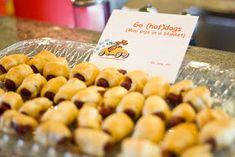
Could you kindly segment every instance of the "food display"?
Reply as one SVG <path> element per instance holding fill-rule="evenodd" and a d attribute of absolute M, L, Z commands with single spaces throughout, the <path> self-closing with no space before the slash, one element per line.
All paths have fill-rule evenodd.
<path fill-rule="evenodd" d="M 66 59 L 62 57 L 56 57 L 53 53 L 43 50 L 36 55 L 30 58 L 25 55 L 18 55 L 14 54 L 6 56 L 0 59 L 1 82 L 4 86 L 0 91 L 0 131 L 4 133 L 12 135 L 30 136 L 32 140 L 46 147 L 53 147 L 62 146 L 69 144 L 79 149 L 79 152 L 95 156 L 103 156 L 114 147 L 121 144 L 121 149 L 118 155 L 120 157 L 182 157 L 191 156 L 196 157 L 203 156 L 212 157 L 214 152 L 231 146 L 235 141 L 235 120 L 222 110 L 218 108 L 212 108 L 213 103 L 210 90 L 205 86 L 195 86 L 193 80 L 184 80 L 171 85 L 165 78 L 157 76 L 151 77 L 141 70 L 127 71 L 113 67 L 108 67 L 104 69 L 100 69 L 94 64 L 87 62 L 80 63 L 70 68 Z"/>

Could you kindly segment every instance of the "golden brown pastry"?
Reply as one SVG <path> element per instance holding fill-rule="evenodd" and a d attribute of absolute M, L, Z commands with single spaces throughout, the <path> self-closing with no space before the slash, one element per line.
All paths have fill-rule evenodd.
<path fill-rule="evenodd" d="M 130 118 L 135 119 L 139 117 L 142 111 L 142 109 L 144 105 L 144 96 L 141 94 L 137 92 L 133 92 L 126 94 L 122 99 L 120 103 L 118 105 L 116 109 L 116 112 L 123 112 L 127 114 Z"/>
<path fill-rule="evenodd" d="M 73 78 L 74 77 L 79 79 L 80 80 L 85 82 L 87 86 L 90 85 L 94 84 L 95 80 L 99 73 L 99 70 L 97 66 L 92 63 L 87 62 L 83 62 L 78 64 L 71 70 L 70 74 L 70 78 Z"/>
<path fill-rule="evenodd" d="M 0 96 L 4 94 L 5 92 L 1 87 L 0 90 Z"/>
<path fill-rule="evenodd" d="M 47 50 L 43 50 L 39 52 L 33 57 L 36 58 L 40 58 L 44 59 L 48 61 L 55 60 L 56 58 L 55 54 Z"/>
<path fill-rule="evenodd" d="M 153 115 L 147 115 L 142 117 L 138 120 L 133 133 L 132 137 L 137 138 L 142 138 L 150 141 L 155 143 L 159 143 L 163 138 L 165 133 L 165 123 L 160 118 Z"/>
<path fill-rule="evenodd" d="M 84 105 L 86 106 L 83 106 L 79 112 L 77 119 L 78 123 L 78 124 L 80 127 L 84 127 L 96 129 L 100 129 L 101 127 L 102 116 L 101 116 L 98 111 L 95 107 L 88 105 Z"/>
<path fill-rule="evenodd" d="M 225 112 L 220 109 L 214 109 L 206 108 L 202 110 L 196 115 L 196 122 L 199 128 L 203 128 L 206 124 L 214 120 L 219 120 L 228 119 L 229 117 Z"/>
<path fill-rule="evenodd" d="M 167 96 L 167 100 L 173 107 L 178 105 L 178 104 L 182 103 L 183 99 L 183 95 L 185 95 L 188 91 L 192 89 L 194 85 L 193 82 L 194 81 L 188 80 L 183 80 L 171 86 L 170 87 L 169 95 Z"/>
<path fill-rule="evenodd" d="M 31 132 L 36 128 L 38 124 L 36 120 L 34 118 L 24 115 L 20 113 L 15 110 L 9 110 L 5 112 L 4 113 L 0 120 L 0 129 L 4 132 L 9 133 L 13 133 L 15 132 L 21 134 L 25 134 Z"/>
<path fill-rule="evenodd" d="M 62 58 L 57 58 L 56 61 L 52 61 L 48 62 L 44 65 L 43 72 L 44 77 L 48 79 L 48 80 L 58 76 L 62 76 L 66 78 L 70 77 L 69 76 L 69 71 L 70 71 L 67 60 L 66 59 L 61 57 Z"/>
<path fill-rule="evenodd" d="M 175 155 L 175 156 L 179 155 L 186 149 L 190 147 L 195 144 L 196 144 L 198 136 L 198 131 L 196 125 L 192 123 L 183 123 L 181 124 L 180 124 L 167 131 L 163 141 L 163 147 L 162 156 L 164 157 L 168 155 Z"/>
<path fill-rule="evenodd" d="M 68 125 L 72 123 L 76 118 L 78 114 L 78 110 L 77 108 L 72 102 L 68 101 L 63 101 L 55 107 L 51 109 L 46 111 L 43 115 L 41 119 L 41 122 L 49 121 L 53 121 L 60 122 L 66 125 Z"/>
<path fill-rule="evenodd" d="M 180 156 L 181 157 L 213 157 L 213 155 L 210 149 L 211 149 L 210 145 L 204 144 L 200 145 L 196 145 L 189 148 L 184 151 Z"/>
<path fill-rule="evenodd" d="M 38 74 L 31 74 L 29 75 L 24 79 L 22 83 L 17 90 L 17 92 L 23 96 L 24 97 L 29 98 L 33 98 L 39 95 L 43 86 L 47 81 L 42 75 Z"/>
<path fill-rule="evenodd" d="M 234 144 L 235 140 L 235 121 L 234 117 L 229 119 L 215 120 L 205 125 L 200 132 L 199 137 L 200 144 L 201 143 L 207 143 L 211 145 L 213 151 L 214 150 L 219 150 L 230 146 Z"/>
<path fill-rule="evenodd" d="M 54 100 L 55 94 L 59 91 L 60 87 L 62 87 L 65 83 L 66 85 L 67 80 L 63 77 L 61 76 L 57 76 L 59 77 L 56 77 L 52 79 L 49 80 L 43 87 L 41 91 L 41 95 L 42 97 L 46 97 L 52 101 Z"/>
<path fill-rule="evenodd" d="M 167 103 L 166 103 L 164 99 L 159 96 L 151 96 L 149 97 L 145 100 L 145 101 L 142 113 L 143 115 L 147 115 L 152 114 L 157 116 L 161 118 L 162 120 L 167 121 L 169 120 L 171 113 Z"/>
<path fill-rule="evenodd" d="M 72 135 L 71 131 L 67 128 L 67 126 L 62 123 L 53 121 L 46 121 L 48 122 L 41 123 L 36 129 L 34 135 L 34 139 L 40 143 L 47 146 L 49 145 L 53 146 L 58 145 L 62 145 L 67 143 L 71 140 L 72 136 Z"/>
<path fill-rule="evenodd" d="M 121 73 L 115 68 L 106 68 L 102 70 L 97 77 L 95 83 L 95 85 L 100 86 L 106 88 L 111 87 L 118 86 L 120 82 L 121 82 L 124 77 L 125 76 Z"/>
<path fill-rule="evenodd" d="M 0 76 L 0 83 L 4 83 L 5 77 L 6 77 L 6 73 L 2 74 Z"/>
<path fill-rule="evenodd" d="M 86 84 L 85 83 L 81 81 L 76 78 L 73 78 L 71 79 L 66 83 L 62 86 L 61 86 L 59 90 L 56 94 L 54 98 L 54 102 L 57 103 L 61 102 L 65 100 L 71 100 L 72 98 L 77 92 L 86 88 Z"/>
<path fill-rule="evenodd" d="M 87 88 L 82 90 L 81 90 L 76 93 L 72 98 L 71 100 L 79 109 L 83 107 L 81 106 L 92 104 L 97 104 L 94 106 L 98 106 L 100 104 L 102 97 L 99 92 L 98 92 L 92 88 Z"/>
<path fill-rule="evenodd" d="M 12 67 L 22 64 L 27 63 L 25 62 L 29 59 L 26 55 L 22 54 L 11 54 L 13 55 L 4 56 L 4 57 L 0 59 L 0 74 L 5 73 L 7 73 Z"/>
<path fill-rule="evenodd" d="M 149 141 L 144 139 L 131 138 L 127 138 L 122 142 L 121 149 L 121 153 L 120 157 L 161 157 L 161 152 L 159 146 Z"/>
<path fill-rule="evenodd" d="M 128 72 L 125 76 L 125 77 L 122 82 L 121 80 L 120 86 L 124 87 L 125 88 L 130 91 L 135 91 L 142 92 L 143 89 L 148 79 L 148 75 L 144 72 L 139 70 L 135 70 L 135 71 Z"/>
<path fill-rule="evenodd" d="M 168 127 L 172 127 L 181 123 L 186 122 L 194 122 L 196 117 L 196 113 L 195 111 L 190 104 L 186 103 L 181 103 L 181 104 L 174 108 L 171 115 L 170 121 L 168 123 Z"/>
<path fill-rule="evenodd" d="M 5 111 L 10 109 L 17 110 L 23 105 L 23 101 L 21 96 L 17 93 L 13 92 L 7 92 L 3 94 L 0 97 L 0 115 L 4 113 Z"/>
<path fill-rule="evenodd" d="M 27 76 L 31 74 L 33 74 L 33 72 L 29 65 L 25 64 L 22 64 L 18 65 L 10 69 L 7 73 L 5 77 L 4 83 L 5 81 L 5 87 L 9 90 L 16 90 Z"/>
<path fill-rule="evenodd" d="M 20 107 L 19 112 L 24 113 L 22 114 L 28 115 L 34 118 L 38 119 L 41 115 L 42 114 L 51 107 L 52 107 L 53 104 L 54 103 L 47 98 L 43 97 L 38 97 L 40 98 L 35 98 L 31 100 L 25 102 L 21 108 Z"/>
<path fill-rule="evenodd" d="M 113 142 L 117 142 L 119 141 L 130 134 L 133 129 L 134 125 L 133 121 L 124 113 L 116 113 L 112 114 L 105 119 L 102 124 L 102 129 L 109 134 L 110 134 L 113 140 Z"/>
<path fill-rule="evenodd" d="M 211 96 L 210 92 L 208 88 L 204 86 L 201 86 L 197 87 L 193 89 L 186 93 L 184 97 L 183 98 L 183 102 L 187 102 L 191 104 L 195 109 L 195 110 L 199 111 L 205 108 L 207 108 L 211 107 L 212 103 Z"/>
<path fill-rule="evenodd" d="M 107 134 L 105 133 L 100 130 L 87 128 L 78 128 L 77 130 L 76 128 L 74 135 L 74 139 L 76 143 L 79 147 L 82 152 L 92 155 L 97 156 L 103 156 L 105 155 L 105 151 L 109 149 L 111 147 L 112 143 L 111 137 Z"/>
<path fill-rule="evenodd" d="M 148 81 L 144 87 L 143 92 L 144 96 L 147 97 L 152 95 L 156 95 L 162 97 L 162 98 L 166 98 L 169 93 L 170 87 L 169 83 L 165 78 L 161 77 L 154 77 L 149 80 Z"/>
<path fill-rule="evenodd" d="M 121 100 L 128 92 L 124 87 L 116 86 L 117 87 L 113 87 L 107 90 L 107 92 L 105 92 L 104 96 L 100 110 L 100 112 L 103 118 L 105 118 L 111 114 L 114 113 L 117 106 L 120 102 Z"/>

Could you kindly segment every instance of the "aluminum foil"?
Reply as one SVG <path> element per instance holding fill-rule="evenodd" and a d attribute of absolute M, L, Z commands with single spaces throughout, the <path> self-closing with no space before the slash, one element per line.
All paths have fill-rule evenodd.
<path fill-rule="evenodd" d="M 179 72 L 176 82 L 181 80 L 188 79 L 193 80 L 196 86 L 200 85 L 204 85 L 208 87 L 211 91 L 213 99 L 213 108 L 221 108 L 232 116 L 235 116 L 235 69 L 230 69 L 222 70 L 217 66 L 213 66 L 207 63 L 198 62 L 194 61 L 190 61 L 184 60 Z M 31 57 L 33 56 L 42 50 L 48 50 L 56 54 L 56 56 L 61 56 L 65 57 L 68 61 L 71 68 L 75 65 L 79 63 L 84 61 L 88 61 L 94 50 L 95 46 L 94 44 L 83 43 L 79 42 L 71 41 L 57 40 L 49 38 L 43 38 L 39 39 L 35 39 L 23 41 L 17 43 L 5 49 L 0 51 L 0 58 L 6 55 L 18 53 L 23 53 Z M 60 148 L 44 147 L 34 142 L 31 138 L 23 137 L 15 135 L 8 135 L 0 132 L 0 156 L 9 157 L 13 156 L 18 157 L 40 157 L 44 156 L 53 157 L 65 157 L 86 156 L 79 153 L 76 147 L 72 146 L 68 146 Z M 235 153 L 231 147 L 230 149 L 216 153 L 216 156 L 220 157 L 231 156 Z M 115 156 L 120 150 L 118 145 L 114 149 L 108 152 L 107 156 Z"/>

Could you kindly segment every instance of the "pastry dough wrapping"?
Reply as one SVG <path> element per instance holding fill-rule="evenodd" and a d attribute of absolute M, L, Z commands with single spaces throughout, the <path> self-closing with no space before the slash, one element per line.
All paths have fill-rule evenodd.
<path fill-rule="evenodd" d="M 213 157 L 213 155 L 211 151 L 209 150 L 211 149 L 210 145 L 204 144 L 202 145 L 196 145 L 191 147 L 187 149 L 182 153 L 180 157 Z"/>
<path fill-rule="evenodd" d="M 72 133 L 71 132 L 67 127 L 67 126 L 62 123 L 53 121 L 46 121 L 48 122 L 41 123 L 37 128 L 35 131 L 34 135 L 34 139 L 40 143 L 47 146 L 48 145 L 54 146 L 56 145 L 65 144 L 70 141 L 72 137 Z"/>
<path fill-rule="evenodd" d="M 163 138 L 165 133 L 165 123 L 160 118 L 153 115 L 147 115 L 142 117 L 138 120 L 133 133 L 132 137 L 137 138 L 142 138 L 150 141 L 155 143 L 159 143 Z"/>
<path fill-rule="evenodd" d="M 85 83 L 81 81 L 76 78 L 71 78 L 73 79 L 70 79 L 67 83 L 60 87 L 59 91 L 56 94 L 54 98 L 54 102 L 56 103 L 60 103 L 58 102 L 66 100 L 71 100 L 72 98 L 77 92 L 86 88 L 86 84 Z"/>
<path fill-rule="evenodd" d="M 1 95 L 0 96 L 0 113 L 1 115 L 4 111 L 5 113 L 5 110 L 14 109 L 12 110 L 17 110 L 23 105 L 23 101 L 21 96 L 17 93 L 13 92 L 9 91 L 11 92 L 7 92 Z"/>
<path fill-rule="evenodd" d="M 104 156 L 105 154 L 105 150 L 112 144 L 111 137 L 107 134 L 101 131 L 101 130 L 85 128 L 79 128 L 75 130 L 74 137 L 76 143 L 79 147 L 82 152 L 92 155 L 99 156 Z"/>
<path fill-rule="evenodd" d="M 102 125 L 102 129 L 108 133 L 112 136 L 113 142 L 117 142 L 119 141 L 130 134 L 133 129 L 134 125 L 133 121 L 125 114 L 123 113 L 115 113 L 109 116 L 103 121 Z"/>
<path fill-rule="evenodd" d="M 34 118 L 38 119 L 41 115 L 43 113 L 51 107 L 52 107 L 53 103 L 54 102 L 52 102 L 48 99 L 44 97 L 38 97 L 40 98 L 35 98 L 31 100 L 25 102 L 21 108 L 20 107 L 19 112 L 20 112 L 24 114 L 28 115 Z"/>
<path fill-rule="evenodd" d="M 42 75 L 38 74 L 31 74 L 29 75 L 24 79 L 22 83 L 17 90 L 17 92 L 23 96 L 23 97 L 32 98 L 33 98 L 39 95 L 43 86 L 47 81 Z"/>
<path fill-rule="evenodd" d="M 79 112 L 77 108 L 72 102 L 68 101 L 63 101 L 55 107 L 46 111 L 43 115 L 41 119 L 41 122 L 49 121 L 53 121 L 60 122 L 66 125 L 68 125 L 72 123 L 76 118 Z"/>
<path fill-rule="evenodd" d="M 135 119 L 139 117 L 142 111 L 142 109 L 144 105 L 144 96 L 141 94 L 137 92 L 133 92 L 129 93 L 124 96 L 119 104 L 116 109 L 116 112 L 124 112 L 133 119 Z"/>
<path fill-rule="evenodd" d="M 61 86 L 62 87 L 65 83 L 66 85 L 67 80 L 63 77 L 62 76 L 58 76 L 58 77 L 51 79 L 46 83 L 45 84 L 42 89 L 41 91 L 41 95 L 42 97 L 46 97 L 52 101 L 54 100 L 54 97 L 59 90 Z"/>
<path fill-rule="evenodd" d="M 168 93 L 176 95 L 181 95 L 181 94 L 190 90 L 193 89 L 194 84 L 192 80 L 183 80 L 171 86 L 170 87 L 170 92 Z"/>
<path fill-rule="evenodd" d="M 71 70 L 70 74 L 70 78 L 73 78 L 74 77 L 79 79 L 80 80 L 85 82 L 87 86 L 90 85 L 94 84 L 95 80 L 99 73 L 99 70 L 97 66 L 91 63 L 87 62 L 83 62 L 78 64 Z"/>
<path fill-rule="evenodd" d="M 47 61 L 51 61 L 56 59 L 56 58 L 55 54 L 49 51 L 45 50 L 44 50 L 42 51 L 41 51 L 34 56 L 34 58 L 38 58 L 45 59 Z"/>

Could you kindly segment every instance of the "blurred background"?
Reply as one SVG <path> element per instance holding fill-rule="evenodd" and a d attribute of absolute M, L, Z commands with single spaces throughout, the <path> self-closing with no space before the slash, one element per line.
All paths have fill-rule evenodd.
<path fill-rule="evenodd" d="M 195 30 L 191 44 L 197 46 L 230 51 L 235 52 L 235 0 L 0 0 L 0 16 L 12 16 L 29 19 L 72 28 L 80 28 L 88 30 L 101 32 L 103 29 L 113 9 L 138 10 L 139 11 L 169 13 L 187 15 L 196 15 L 200 17 L 196 30 Z"/>

